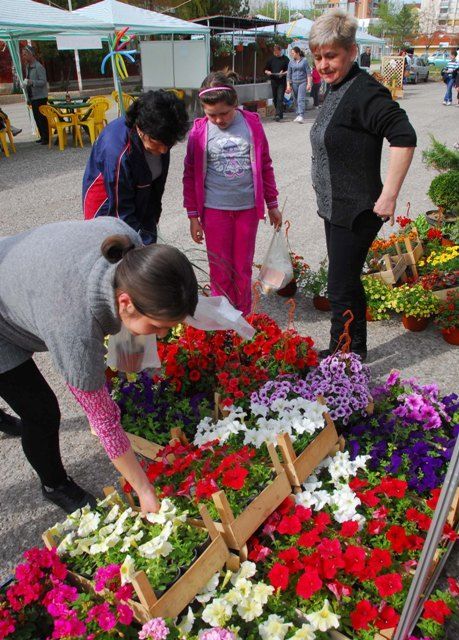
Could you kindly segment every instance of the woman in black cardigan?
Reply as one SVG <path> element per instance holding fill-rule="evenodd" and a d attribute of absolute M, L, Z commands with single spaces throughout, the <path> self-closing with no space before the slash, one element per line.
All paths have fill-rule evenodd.
<path fill-rule="evenodd" d="M 384 221 L 393 222 L 397 198 L 411 162 L 416 142 L 416 134 L 405 113 L 391 97 L 389 91 L 367 73 L 359 68 L 355 61 L 358 51 L 355 39 L 357 24 L 354 18 L 339 10 L 326 13 L 316 20 L 311 30 L 309 44 L 318 72 L 329 87 L 328 95 L 311 130 L 312 158 L 312 183 L 316 193 L 319 216 L 324 219 L 329 264 L 328 279 L 328 295 L 332 310 L 330 348 L 321 353 L 324 357 L 335 350 L 344 327 L 344 312 L 349 308 L 355 317 L 350 330 L 352 340 L 351 349 L 366 359 L 367 352 L 365 312 L 366 308 L 365 296 L 361 280 L 361 273 L 369 249 Z M 388 170 L 383 185 L 380 175 L 381 151 L 384 138 L 388 139 L 390 146 Z"/>

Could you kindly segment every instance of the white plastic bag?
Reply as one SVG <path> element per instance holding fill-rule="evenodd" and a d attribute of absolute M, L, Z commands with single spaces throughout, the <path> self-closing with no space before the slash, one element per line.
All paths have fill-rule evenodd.
<path fill-rule="evenodd" d="M 267 293 L 281 289 L 291 282 L 293 278 L 293 268 L 288 246 L 285 234 L 279 230 L 275 230 L 268 250 L 258 276 L 258 279 L 262 286 L 263 291 Z"/>
<path fill-rule="evenodd" d="M 157 349 L 156 335 L 133 336 L 122 324 L 121 331 L 117 334 L 109 336 L 108 345 L 107 365 L 114 369 L 128 373 L 137 373 L 145 369 L 152 368 L 159 368 L 161 364 L 158 354 Z"/>
<path fill-rule="evenodd" d="M 214 330 L 227 330 L 231 329 L 235 331 L 244 339 L 251 339 L 255 333 L 255 329 L 242 317 L 242 312 L 234 308 L 225 297 L 221 296 L 209 297 L 203 296 L 199 296 L 198 303 L 193 317 L 189 316 L 185 319 L 186 323 L 195 328 L 207 331 Z"/>

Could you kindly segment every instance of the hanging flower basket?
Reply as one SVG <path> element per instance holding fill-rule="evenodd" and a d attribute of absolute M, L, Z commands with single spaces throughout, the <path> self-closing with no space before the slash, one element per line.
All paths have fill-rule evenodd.
<path fill-rule="evenodd" d="M 429 318 L 418 318 L 411 316 L 402 315 L 402 322 L 404 327 L 408 330 L 413 332 L 417 332 L 425 330 L 429 322 Z"/>

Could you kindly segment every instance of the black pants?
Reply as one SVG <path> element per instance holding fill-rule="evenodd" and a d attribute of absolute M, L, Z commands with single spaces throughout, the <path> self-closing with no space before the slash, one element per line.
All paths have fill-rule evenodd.
<path fill-rule="evenodd" d="M 276 112 L 276 116 L 283 118 L 283 101 L 286 88 L 286 82 L 280 82 L 273 80 L 271 80 L 272 93 L 273 97 L 273 101 Z"/>
<path fill-rule="evenodd" d="M 314 103 L 314 107 L 319 106 L 319 94 L 321 83 L 314 83 L 312 84 L 311 93 L 311 98 L 312 96 Z"/>
<path fill-rule="evenodd" d="M 59 445 L 60 412 L 56 396 L 40 372 L 32 359 L 11 370 L 0 374 L 0 395 L 6 402 L 21 418 L 23 427 L 22 446 L 28 460 L 37 473 L 42 483 L 49 487 L 54 488 L 64 482 L 67 476 L 62 463 Z"/>
<path fill-rule="evenodd" d="M 39 111 L 39 107 L 48 103 L 47 97 L 40 99 L 32 100 L 31 103 L 32 110 L 41 140 L 48 142 L 49 138 L 48 127 L 48 122 L 45 116 Z"/>
<path fill-rule="evenodd" d="M 327 290 L 332 312 L 330 349 L 335 350 L 344 328 L 344 323 L 347 318 L 343 314 L 349 308 L 355 317 L 350 329 L 350 334 L 352 338 L 352 347 L 358 349 L 366 349 L 366 301 L 364 289 L 361 280 L 361 274 L 369 248 L 376 237 L 383 223 L 372 211 L 364 211 L 355 219 L 351 229 L 335 225 L 325 220 L 325 231 L 329 263 Z"/>

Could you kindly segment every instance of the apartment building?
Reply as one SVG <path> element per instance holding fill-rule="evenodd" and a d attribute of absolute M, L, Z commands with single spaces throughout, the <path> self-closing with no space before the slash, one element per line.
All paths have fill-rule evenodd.
<path fill-rule="evenodd" d="M 459 33 L 459 0 L 421 0 L 420 21 L 420 30 L 424 31 L 431 28 L 433 23 L 437 28 L 448 33 Z"/>

